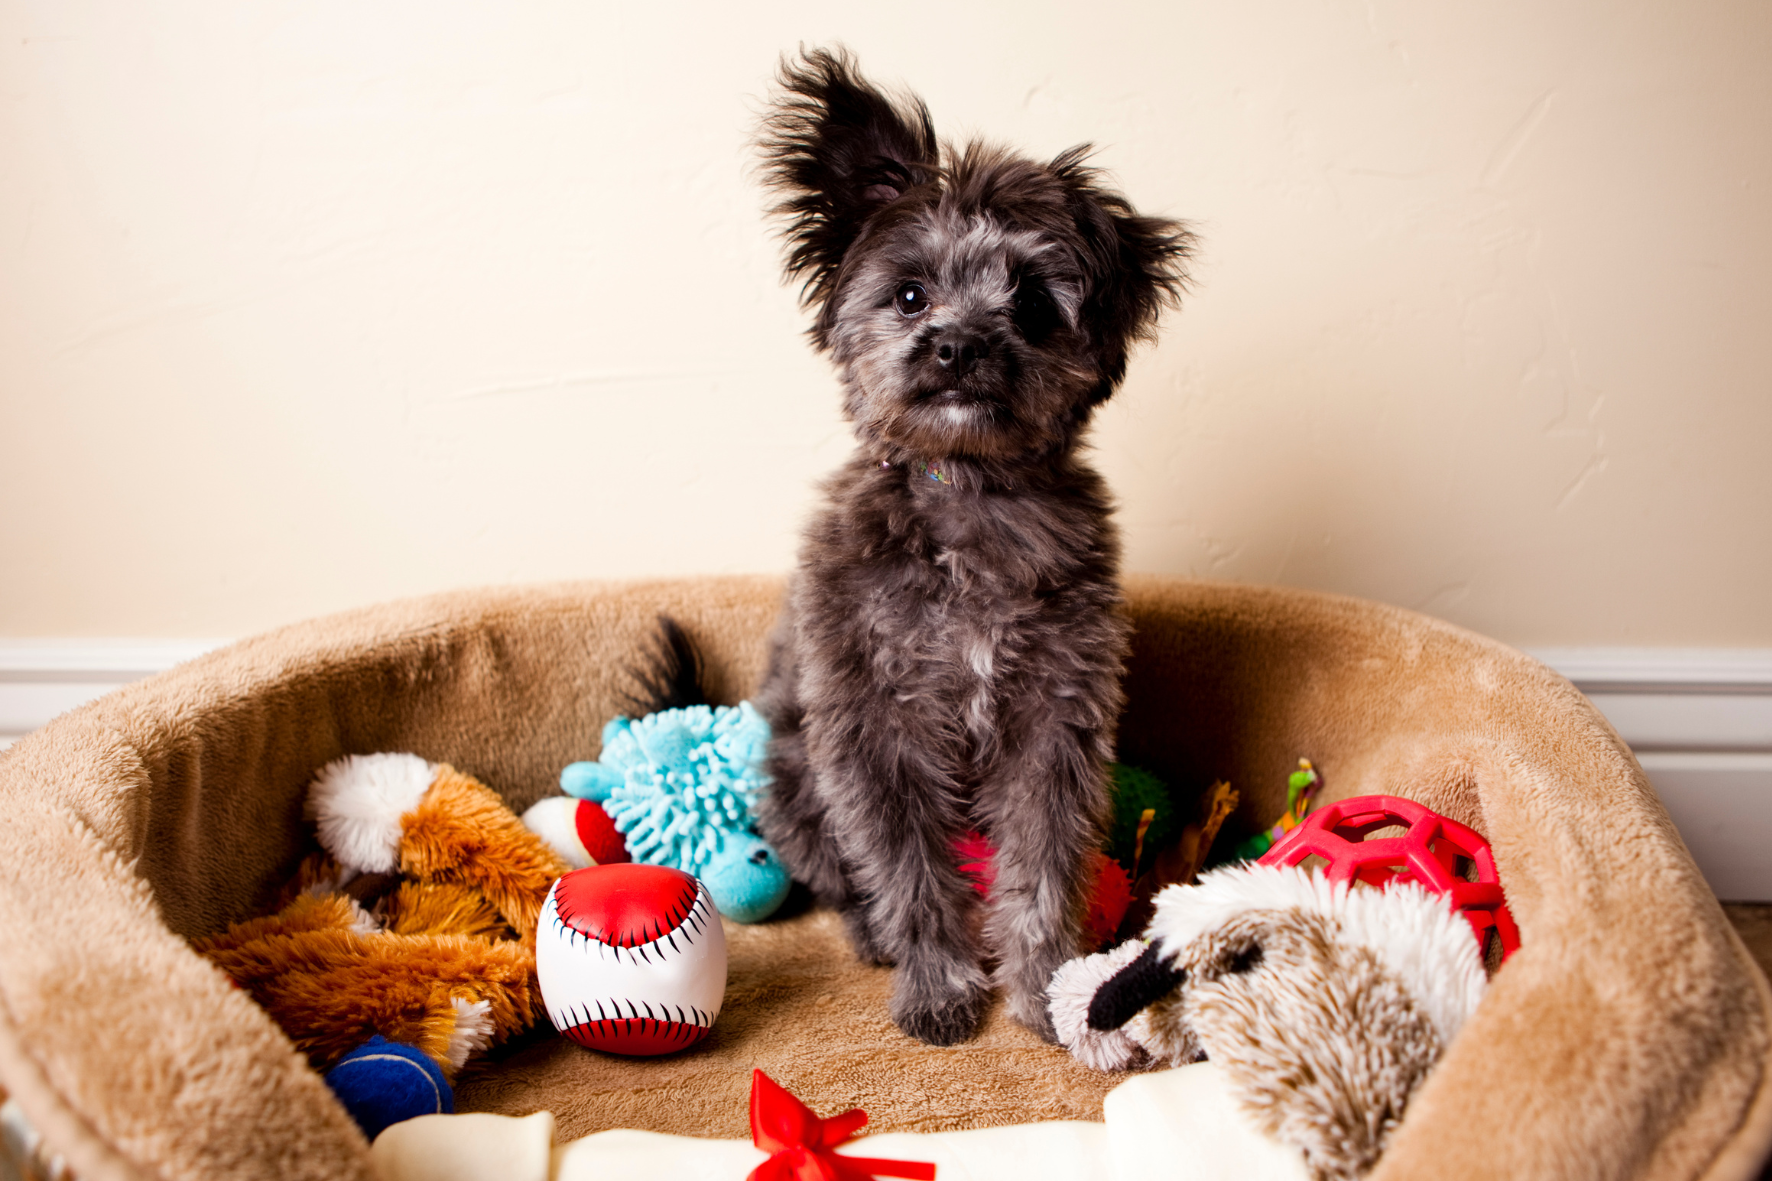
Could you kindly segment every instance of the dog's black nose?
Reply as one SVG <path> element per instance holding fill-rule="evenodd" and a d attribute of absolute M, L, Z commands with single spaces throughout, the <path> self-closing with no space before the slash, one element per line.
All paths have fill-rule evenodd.
<path fill-rule="evenodd" d="M 956 377 L 963 376 L 972 370 L 989 352 L 987 343 L 980 337 L 960 331 L 948 331 L 936 338 L 936 354 L 939 364 Z"/>

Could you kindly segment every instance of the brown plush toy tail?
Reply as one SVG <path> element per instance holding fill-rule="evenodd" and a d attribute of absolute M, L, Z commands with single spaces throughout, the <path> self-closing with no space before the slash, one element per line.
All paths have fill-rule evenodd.
<path fill-rule="evenodd" d="M 399 872 L 429 886 L 460 885 L 478 890 L 517 936 L 530 945 L 549 884 L 570 868 L 502 804 L 495 792 L 453 768 L 404 753 L 346 757 L 324 767 L 310 790 L 309 810 L 316 821 L 322 846 L 346 869 L 365 874 Z"/>
<path fill-rule="evenodd" d="M 570 868 L 511 812 L 491 790 L 448 765 L 438 765 L 433 783 L 418 805 L 402 816 L 401 872 L 431 883 L 468 885 L 477 888 L 525 943 L 533 944 L 540 913 L 552 881 L 568 872 Z"/>
<path fill-rule="evenodd" d="M 375 1034 L 416 1046 L 452 1075 L 471 1055 L 530 1027 L 541 1011 L 534 971 L 534 932 L 548 888 L 568 868 L 484 786 L 454 769 L 407 753 L 340 758 L 322 769 L 310 789 L 309 809 L 326 852 L 307 857 L 284 892 L 281 913 L 240 924 L 194 945 L 266 1009 L 320 1070 Z"/>

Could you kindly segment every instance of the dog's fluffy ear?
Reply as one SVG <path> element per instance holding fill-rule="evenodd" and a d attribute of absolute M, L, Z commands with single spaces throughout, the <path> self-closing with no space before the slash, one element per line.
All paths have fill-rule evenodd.
<path fill-rule="evenodd" d="M 783 58 L 779 79 L 781 89 L 764 121 L 760 142 L 768 184 L 783 196 L 772 212 L 788 219 L 786 273 L 791 278 L 805 277 L 801 301 L 822 308 L 832 296 L 844 256 L 862 232 L 869 218 L 913 188 L 936 180 L 939 150 L 926 106 L 913 96 L 897 102 L 863 79 L 847 51 L 803 48 L 798 59 Z"/>
<path fill-rule="evenodd" d="M 1176 307 L 1188 283 L 1187 265 L 1196 240 L 1185 224 L 1174 220 L 1138 215 L 1124 196 L 1104 186 L 1098 171 L 1084 164 L 1092 149 L 1087 143 L 1067 150 L 1052 161 L 1049 168 L 1066 190 L 1082 242 L 1082 259 L 1090 285 L 1081 319 L 1098 334 L 1103 381 L 1093 402 L 1104 401 L 1123 378 L 1129 349 L 1135 341 L 1153 339 L 1159 315 L 1164 307 Z"/>

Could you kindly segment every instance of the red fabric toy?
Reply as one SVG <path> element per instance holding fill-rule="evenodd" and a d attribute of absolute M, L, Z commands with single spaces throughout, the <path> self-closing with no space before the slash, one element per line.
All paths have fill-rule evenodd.
<path fill-rule="evenodd" d="M 1100 851 L 1091 851 L 1093 866 L 1093 882 L 1085 920 L 1085 939 L 1088 950 L 1093 951 L 1113 938 L 1132 900 L 1132 886 L 1127 874 L 1118 863 Z M 995 878 L 995 848 L 981 833 L 970 832 L 955 842 L 954 848 L 960 859 L 959 870 L 970 878 L 980 894 L 988 898 Z"/>

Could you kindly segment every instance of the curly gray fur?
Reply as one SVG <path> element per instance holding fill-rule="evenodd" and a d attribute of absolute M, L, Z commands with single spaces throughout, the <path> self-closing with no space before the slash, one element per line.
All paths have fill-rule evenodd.
<path fill-rule="evenodd" d="M 862 79 L 845 54 L 814 50 L 782 65 L 781 91 L 765 123 L 762 149 L 787 227 L 789 275 L 805 278 L 814 343 L 835 360 L 858 451 L 824 483 L 825 502 L 808 528 L 759 701 L 775 730 L 762 832 L 820 901 L 843 912 L 858 955 L 897 967 L 890 1015 L 906 1033 L 946 1045 L 972 1036 L 994 980 L 1016 1018 L 1051 1039 L 1045 992 L 1053 971 L 1077 952 L 1087 887 L 1085 854 L 1100 841 L 1128 635 L 1118 588 L 1119 547 L 1105 485 L 1077 454 L 1090 414 L 1121 381 L 1130 345 L 1153 334 L 1158 312 L 1180 294 L 1190 237 L 1178 223 L 1139 216 L 1087 166 L 1081 147 L 1043 164 L 983 144 L 938 145 L 921 102 L 890 99 Z M 987 913 L 955 865 L 954 838 L 976 827 L 998 847 L 997 876 Z"/>

